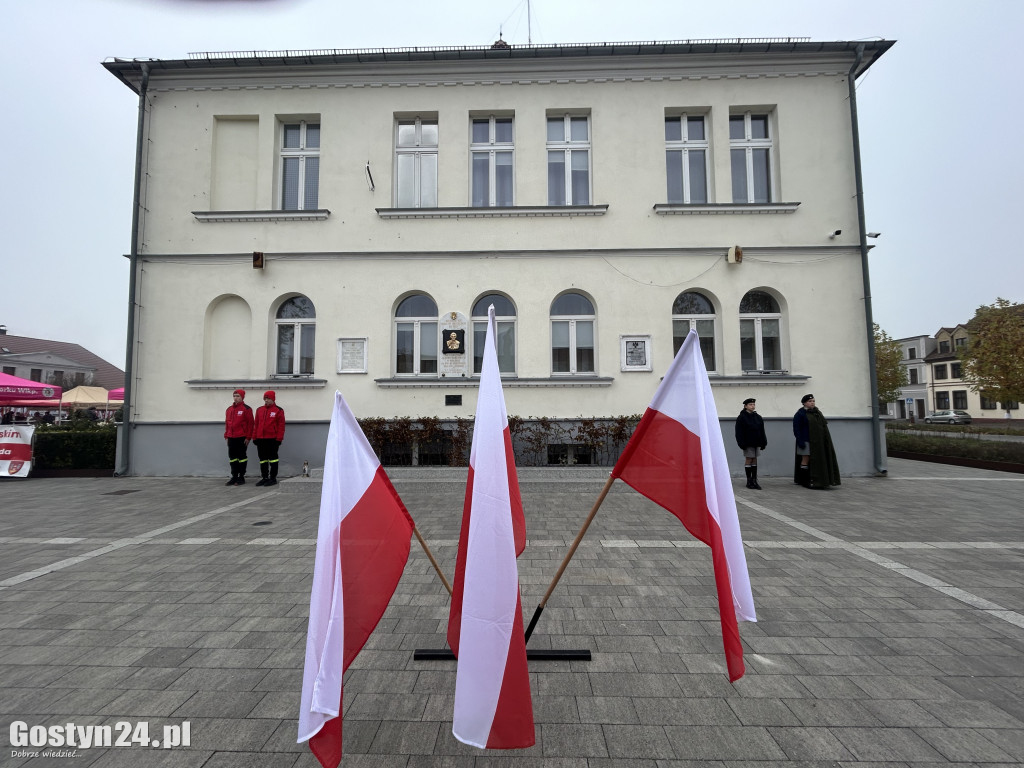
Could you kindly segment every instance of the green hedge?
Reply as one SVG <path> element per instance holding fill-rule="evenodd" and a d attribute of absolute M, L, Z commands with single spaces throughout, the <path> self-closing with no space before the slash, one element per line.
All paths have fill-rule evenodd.
<path fill-rule="evenodd" d="M 1006 442 L 954 437 L 934 437 L 899 433 L 895 431 L 889 431 L 886 436 L 887 450 L 933 455 L 974 459 L 988 461 L 1016 463 L 1024 463 L 1024 443 Z"/>
<path fill-rule="evenodd" d="M 40 427 L 35 434 L 34 457 L 35 466 L 41 469 L 114 469 L 116 449 L 116 427 L 107 424 L 95 425 L 76 425 L 69 427 Z"/>

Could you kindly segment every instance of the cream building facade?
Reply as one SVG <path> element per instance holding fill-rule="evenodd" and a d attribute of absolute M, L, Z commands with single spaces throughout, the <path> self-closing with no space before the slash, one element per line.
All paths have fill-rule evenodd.
<path fill-rule="evenodd" d="M 243 386 L 254 409 L 265 389 L 274 389 L 290 424 L 282 449 L 282 475 L 320 464 L 334 389 L 341 390 L 357 416 L 470 418 L 476 408 L 475 355 L 482 346 L 477 319 L 495 304 L 508 411 L 524 418 L 610 417 L 643 412 L 687 330 L 698 330 L 728 446 L 744 398 L 754 396 L 770 430 L 762 474 L 787 474 L 792 463 L 791 417 L 809 390 L 829 418 L 844 474 L 871 474 L 882 468 L 871 379 L 870 310 L 854 94 L 850 86 L 893 43 L 823 43 L 787 40 L 399 50 L 210 54 L 179 60 L 110 60 L 104 66 L 139 96 L 139 135 L 130 304 L 128 418 L 119 443 L 119 471 L 139 475 L 222 475 L 226 470 L 220 420 L 234 388 Z"/>

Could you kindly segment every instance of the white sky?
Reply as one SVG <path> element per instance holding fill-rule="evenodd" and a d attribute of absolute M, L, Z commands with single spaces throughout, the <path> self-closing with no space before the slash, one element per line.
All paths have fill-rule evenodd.
<path fill-rule="evenodd" d="M 196 51 L 470 45 L 490 44 L 504 23 L 504 38 L 515 45 L 527 43 L 526 4 L 520 0 L 394 0 L 362 3 L 357 0 L 24 0 L 4 4 L 0 21 L 0 147 L 0 321 L 10 333 L 78 343 L 123 368 L 125 356 L 128 270 L 137 97 L 100 66 L 105 57 L 183 58 Z M 926 333 L 970 319 L 977 307 L 1001 297 L 1024 301 L 1024 260 L 1016 252 L 1016 217 L 1021 214 L 1024 157 L 1010 128 L 1021 125 L 1020 39 L 1024 26 L 1024 3 L 1019 0 L 860 0 L 856 3 L 821 0 L 732 0 L 727 4 L 678 0 L 532 0 L 532 41 L 541 44 L 710 38 L 803 36 L 818 40 L 896 39 L 898 43 L 860 80 L 858 94 L 868 230 L 882 232 L 871 258 L 874 319 L 894 338 Z"/>

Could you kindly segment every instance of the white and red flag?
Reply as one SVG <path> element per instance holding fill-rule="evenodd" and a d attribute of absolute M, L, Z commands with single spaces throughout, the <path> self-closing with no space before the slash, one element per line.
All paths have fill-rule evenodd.
<path fill-rule="evenodd" d="M 298 742 L 309 741 L 310 749 L 324 768 L 335 768 L 340 764 L 342 747 L 341 699 L 343 675 L 380 620 L 394 592 L 408 558 L 414 524 L 340 392 L 336 393 L 327 443 L 302 688 L 298 726 Z"/>
<path fill-rule="evenodd" d="M 493 305 L 489 310 L 484 353 L 448 629 L 448 642 L 458 660 L 455 696 L 453 734 L 459 741 L 481 748 L 505 749 L 526 748 L 536 743 L 516 559 L 525 547 L 525 523 L 495 348 L 495 319 Z"/>
<path fill-rule="evenodd" d="M 746 621 L 756 620 L 735 500 L 718 417 L 696 332 L 691 329 L 611 474 L 675 515 L 692 535 L 711 548 L 728 673 L 732 682 L 744 675 L 743 653 L 736 617 Z"/>

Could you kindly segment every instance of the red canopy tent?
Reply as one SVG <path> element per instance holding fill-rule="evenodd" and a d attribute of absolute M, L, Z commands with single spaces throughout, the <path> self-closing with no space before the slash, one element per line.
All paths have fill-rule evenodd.
<path fill-rule="evenodd" d="M 110 390 L 108 394 L 110 401 L 123 401 L 124 397 L 124 387 L 114 389 Z"/>
<path fill-rule="evenodd" d="M 0 404 L 6 405 L 13 404 L 13 401 L 23 401 L 28 400 L 41 401 L 59 399 L 62 393 L 61 387 L 23 379 L 4 373 L 0 373 Z"/>

